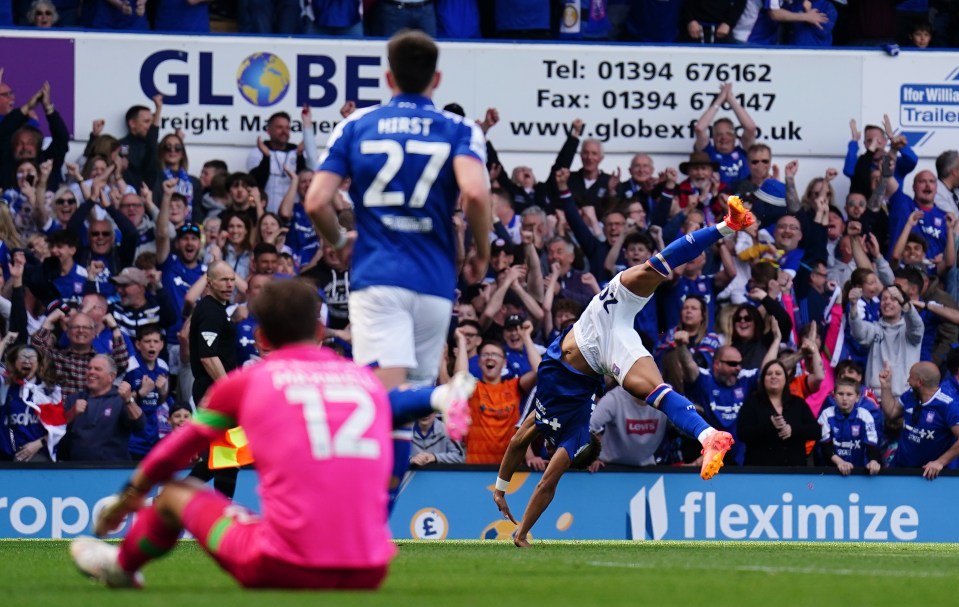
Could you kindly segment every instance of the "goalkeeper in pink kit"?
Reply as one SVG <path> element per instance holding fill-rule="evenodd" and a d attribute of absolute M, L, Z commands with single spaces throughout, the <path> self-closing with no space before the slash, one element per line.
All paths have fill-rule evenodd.
<path fill-rule="evenodd" d="M 317 346 L 319 300 L 314 290 L 296 279 L 268 284 L 250 306 L 258 321 L 261 346 L 272 352 L 262 363 L 230 374 L 212 387 L 193 422 L 161 441 L 140 464 L 114 504 L 105 508 L 95 523 L 95 534 L 102 536 L 119 526 L 127 514 L 139 512 L 120 547 L 92 538 L 76 538 L 69 549 L 76 565 L 85 574 L 111 587 L 142 587 L 141 567 L 172 549 L 185 528 L 219 564 L 245 587 L 324 589 L 375 589 L 384 581 L 395 550 L 387 526 L 387 489 L 392 463 L 392 414 L 387 394 L 372 372 Z M 213 440 L 237 424 L 243 426 L 256 462 L 262 513 L 259 517 L 233 503 L 219 493 L 189 481 L 169 480 Z M 164 488 L 151 506 L 143 507 L 145 495 L 158 483 Z"/>

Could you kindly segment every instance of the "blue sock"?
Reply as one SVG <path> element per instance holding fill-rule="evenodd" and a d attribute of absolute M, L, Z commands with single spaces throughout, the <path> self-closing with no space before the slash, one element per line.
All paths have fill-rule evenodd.
<path fill-rule="evenodd" d="M 698 230 L 677 239 L 672 242 L 662 251 L 653 256 L 649 260 L 650 265 L 658 272 L 664 276 L 668 277 L 674 268 L 693 260 L 705 251 L 711 245 L 721 240 L 724 236 L 734 233 L 732 229 L 727 227 L 724 222 L 714 226 Z"/>
<path fill-rule="evenodd" d="M 393 445 L 394 459 L 389 488 L 388 512 L 392 513 L 401 488 L 403 479 L 410 466 L 409 461 L 411 449 L 411 442 L 410 438 L 397 438 L 394 433 Z"/>
<path fill-rule="evenodd" d="M 667 416 L 669 420 L 683 431 L 693 437 L 698 439 L 702 432 L 712 427 L 696 412 L 694 405 L 683 396 L 677 393 L 667 384 L 660 384 L 646 399 L 648 404 L 657 408 Z"/>
<path fill-rule="evenodd" d="M 432 386 L 412 386 L 414 387 L 395 388 L 388 393 L 390 401 L 393 419 L 393 428 L 399 427 L 417 420 L 428 415 L 434 411 L 431 405 L 431 396 L 434 389 Z"/>

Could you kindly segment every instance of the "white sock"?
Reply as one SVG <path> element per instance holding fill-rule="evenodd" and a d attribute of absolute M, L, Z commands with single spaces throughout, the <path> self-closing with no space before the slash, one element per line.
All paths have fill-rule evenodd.
<path fill-rule="evenodd" d="M 434 410 L 442 414 L 445 414 L 448 403 L 445 399 L 449 390 L 449 384 L 444 384 L 436 387 L 432 392 L 430 398 L 430 403 Z"/>
<path fill-rule="evenodd" d="M 724 236 L 728 236 L 737 233 L 733 229 L 728 226 L 725 221 L 722 221 L 716 225 L 716 226 L 720 233 Z"/>
<path fill-rule="evenodd" d="M 711 427 L 709 427 L 700 433 L 698 437 L 699 442 L 704 445 L 707 438 L 713 434 L 717 432 L 717 430 Z"/>

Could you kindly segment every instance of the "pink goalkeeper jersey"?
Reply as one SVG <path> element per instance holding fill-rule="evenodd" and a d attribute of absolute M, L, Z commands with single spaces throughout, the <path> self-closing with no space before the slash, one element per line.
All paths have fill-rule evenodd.
<path fill-rule="evenodd" d="M 392 466 L 391 411 L 387 394 L 372 372 L 317 346 L 291 346 L 272 353 L 261 363 L 230 374 L 211 388 L 207 409 L 234 419 L 246 432 L 257 470 L 263 522 L 258 539 L 264 552 L 291 563 L 311 567 L 359 568 L 386 565 L 395 552 L 387 525 L 387 489 Z"/>

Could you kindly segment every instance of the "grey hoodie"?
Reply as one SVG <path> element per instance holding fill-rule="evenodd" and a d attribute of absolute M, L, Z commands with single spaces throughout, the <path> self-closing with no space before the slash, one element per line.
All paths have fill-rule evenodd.
<path fill-rule="evenodd" d="M 914 306 L 909 305 L 897 322 L 890 323 L 882 319 L 876 322 L 864 321 L 861 312 L 849 315 L 850 326 L 853 337 L 862 345 L 870 348 L 865 373 L 865 383 L 879 394 L 879 374 L 883 369 L 885 362 L 890 363 L 892 370 L 892 386 L 894 395 L 898 397 L 908 389 L 907 379 L 910 367 L 920 361 L 920 350 L 925 328 L 922 319 Z"/>

